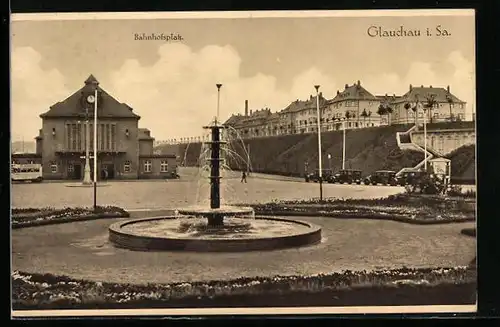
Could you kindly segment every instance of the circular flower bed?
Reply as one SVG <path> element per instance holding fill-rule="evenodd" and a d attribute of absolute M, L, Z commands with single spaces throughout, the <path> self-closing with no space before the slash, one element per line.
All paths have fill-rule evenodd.
<path fill-rule="evenodd" d="M 74 280 L 68 277 L 62 276 L 31 274 L 15 271 L 12 274 L 13 304 L 14 309 L 56 307 L 69 307 L 83 304 L 97 306 L 101 304 L 136 304 L 151 301 L 165 304 L 186 303 L 186 300 L 206 301 L 211 300 L 215 301 L 219 298 L 245 296 L 274 297 L 272 296 L 286 297 L 304 293 L 319 293 L 327 291 L 343 291 L 365 289 L 396 288 L 414 286 L 436 287 L 445 284 L 462 285 L 476 284 L 476 271 L 467 267 L 454 267 L 452 268 L 420 269 L 403 268 L 391 270 L 369 271 L 345 271 L 340 273 L 320 274 L 308 276 L 284 276 L 245 278 L 223 281 L 207 281 L 186 283 L 133 285 Z"/>
<path fill-rule="evenodd" d="M 12 228 L 18 228 L 36 226 L 74 221 L 79 221 L 103 218 L 120 217 L 129 217 L 129 213 L 122 208 L 111 206 L 98 206 L 96 209 L 92 208 L 65 208 L 61 209 L 47 208 L 16 208 L 12 209 L 12 216 L 11 220 L 12 224 Z"/>
<path fill-rule="evenodd" d="M 438 196 L 415 196 L 400 194 L 378 199 L 326 199 L 322 201 L 318 199 L 308 200 L 282 201 L 274 201 L 270 203 L 251 205 L 257 214 L 264 215 L 318 216 L 344 218 L 368 218 L 393 220 L 411 223 L 424 224 L 471 221 L 475 220 L 475 202 L 468 200 Z"/>

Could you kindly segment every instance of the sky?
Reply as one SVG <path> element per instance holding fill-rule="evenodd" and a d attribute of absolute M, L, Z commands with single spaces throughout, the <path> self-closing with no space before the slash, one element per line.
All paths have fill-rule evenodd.
<path fill-rule="evenodd" d="M 156 139 L 161 140 L 201 135 L 201 127 L 211 121 L 217 113 L 217 83 L 223 84 L 220 95 L 220 120 L 226 120 L 232 113 L 244 113 L 244 101 L 248 100 L 250 109 L 270 108 L 273 112 L 281 110 L 296 99 L 305 99 L 315 93 L 314 84 L 321 85 L 320 90 L 326 98 L 333 98 L 338 90 L 358 81 L 374 95 L 392 94 L 401 95 L 408 91 L 410 85 L 419 86 L 450 87 L 452 93 L 467 103 L 468 115 L 475 109 L 475 43 L 474 16 L 468 15 L 391 17 L 387 16 L 337 17 L 163 19 L 107 20 L 102 19 L 13 21 L 11 27 L 11 131 L 13 140 L 33 140 L 41 126 L 40 114 L 48 110 L 51 105 L 63 100 L 81 88 L 85 79 L 92 73 L 99 81 L 100 86 L 118 100 L 127 103 L 141 116 L 140 127 L 149 128 Z M 368 28 L 384 30 L 401 29 L 408 31 L 421 30 L 421 36 L 392 37 L 368 36 Z M 143 34 L 181 35 L 183 40 L 137 40 L 135 34 Z M 451 35 L 437 35 L 437 25 Z M 428 27 L 433 36 L 425 35 Z"/>

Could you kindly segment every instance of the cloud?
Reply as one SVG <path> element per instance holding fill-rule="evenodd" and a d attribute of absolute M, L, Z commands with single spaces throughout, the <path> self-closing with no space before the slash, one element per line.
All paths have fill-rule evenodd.
<path fill-rule="evenodd" d="M 230 46 L 207 46 L 195 53 L 185 44 L 166 44 L 159 48 L 159 59 L 151 66 L 144 66 L 135 60 L 127 60 L 119 70 L 111 74 L 110 92 L 130 105 L 142 116 L 141 125 L 151 129 L 154 135 L 159 139 L 201 135 L 201 127 L 211 121 L 217 115 L 217 92 L 216 83 L 223 83 L 220 96 L 220 119 L 225 120 L 233 113 L 244 113 L 244 100 L 248 100 L 250 109 L 259 109 L 267 107 L 274 111 L 281 110 L 297 98 L 305 99 L 315 92 L 313 85 L 321 83 L 323 89 L 335 89 L 335 82 L 314 66 L 295 77 L 290 90 L 282 90 L 277 87 L 276 77 L 260 73 L 247 77 L 241 77 L 240 68 L 242 60 L 236 50 Z"/>
<path fill-rule="evenodd" d="M 295 99 L 305 99 L 315 93 L 314 84 L 320 84 L 324 97 L 331 98 L 347 83 L 352 85 L 357 77 L 372 94 L 403 94 L 408 91 L 409 84 L 418 85 L 450 86 L 452 93 L 468 103 L 469 113 L 475 96 L 474 63 L 468 60 L 459 52 L 451 52 L 439 68 L 447 66 L 452 69 L 439 71 L 429 62 L 412 62 L 403 76 L 391 72 L 355 77 L 352 81 L 338 80 L 333 76 L 324 73 L 320 67 L 309 66 L 291 80 L 290 87 L 286 89 L 279 88 L 277 78 L 260 72 L 248 77 L 242 77 L 240 71 L 242 59 L 236 50 L 230 46 L 207 46 L 196 52 L 184 44 L 169 43 L 162 46 L 158 49 L 159 59 L 148 66 L 135 59 L 126 60 L 118 70 L 110 72 L 108 76 L 102 72 L 102 87 L 119 100 L 132 106 L 141 117 L 140 126 L 151 129 L 153 136 L 159 140 L 202 135 L 202 126 L 210 122 L 216 114 L 217 104 L 217 94 L 216 83 L 222 83 L 219 117 L 224 120 L 234 113 L 243 113 L 245 98 L 249 101 L 250 109 L 254 110 L 267 107 L 274 111 L 280 111 Z M 64 99 L 77 90 L 68 88 L 65 78 L 57 68 L 45 69 L 40 54 L 31 47 L 19 47 L 12 51 L 12 131 L 14 140 L 24 136 L 25 140 L 31 140 L 42 125 L 38 116 L 53 104 Z M 83 76 L 87 73 L 87 68 L 83 67 Z"/>
<path fill-rule="evenodd" d="M 474 62 L 467 60 L 459 51 L 454 51 L 449 54 L 444 63 L 439 64 L 443 66 L 450 65 L 452 74 L 438 73 L 433 69 L 431 63 L 421 62 L 415 62 L 410 65 L 405 75 L 401 77 L 397 74 L 391 73 L 367 76 L 363 80 L 364 85 L 372 94 L 382 95 L 386 93 L 391 94 L 401 95 L 407 92 L 411 83 L 414 86 L 423 86 L 443 87 L 450 86 L 450 91 L 460 99 L 467 102 L 467 111 L 471 114 L 473 107 L 475 109 L 475 79 Z"/>
<path fill-rule="evenodd" d="M 56 69 L 43 69 L 41 65 L 42 56 L 31 47 L 20 47 L 13 49 L 12 53 L 11 68 L 11 127 L 12 139 L 17 140 L 23 138 L 27 141 L 32 141 L 34 137 L 38 134 L 38 129 L 41 128 L 41 120 L 38 115 L 48 110 L 51 105 L 69 96 L 71 91 L 66 88 L 64 76 Z"/>

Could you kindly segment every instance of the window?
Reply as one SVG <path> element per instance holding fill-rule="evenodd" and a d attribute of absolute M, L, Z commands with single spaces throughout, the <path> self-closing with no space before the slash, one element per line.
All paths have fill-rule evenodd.
<path fill-rule="evenodd" d="M 152 165 L 151 160 L 146 160 L 144 163 L 144 172 L 151 172 Z"/>
<path fill-rule="evenodd" d="M 160 167 L 160 171 L 163 172 L 167 172 L 168 170 L 168 163 L 165 159 L 164 161 L 161 161 Z"/>
<path fill-rule="evenodd" d="M 68 172 L 72 173 L 74 170 L 74 166 L 71 162 L 69 165 L 68 163 Z"/>
<path fill-rule="evenodd" d="M 50 167 L 51 167 L 51 173 L 55 174 L 56 172 L 57 174 L 58 168 L 58 167 L 57 163 L 53 162 Z"/>
<path fill-rule="evenodd" d="M 130 161 L 125 161 L 124 166 L 124 171 L 125 173 L 129 173 L 131 170 L 131 165 Z"/>

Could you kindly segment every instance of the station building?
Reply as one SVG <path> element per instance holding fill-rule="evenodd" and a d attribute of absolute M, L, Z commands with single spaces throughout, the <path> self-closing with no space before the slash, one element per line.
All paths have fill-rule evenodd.
<path fill-rule="evenodd" d="M 43 178 L 49 180 L 83 180 L 85 163 L 86 144 L 88 140 L 90 154 L 92 159 L 94 146 L 93 140 L 94 135 L 94 101 L 97 101 L 98 124 L 97 129 L 97 148 L 98 178 L 117 179 L 170 178 L 177 176 L 177 159 L 175 154 L 155 154 L 153 149 L 154 139 L 148 129 L 139 127 L 140 116 L 128 105 L 120 102 L 103 90 L 94 76 L 90 75 L 84 83 L 83 87 L 65 99 L 51 106 L 48 111 L 41 114 L 42 126 L 36 139 L 36 154 L 15 154 L 11 157 L 13 162 L 26 163 L 42 163 Z M 90 160 L 91 176 L 93 176 L 93 159 Z M 88 126 L 90 139 L 86 139 L 86 126 Z M 93 98 L 97 88 L 97 99 Z"/>

